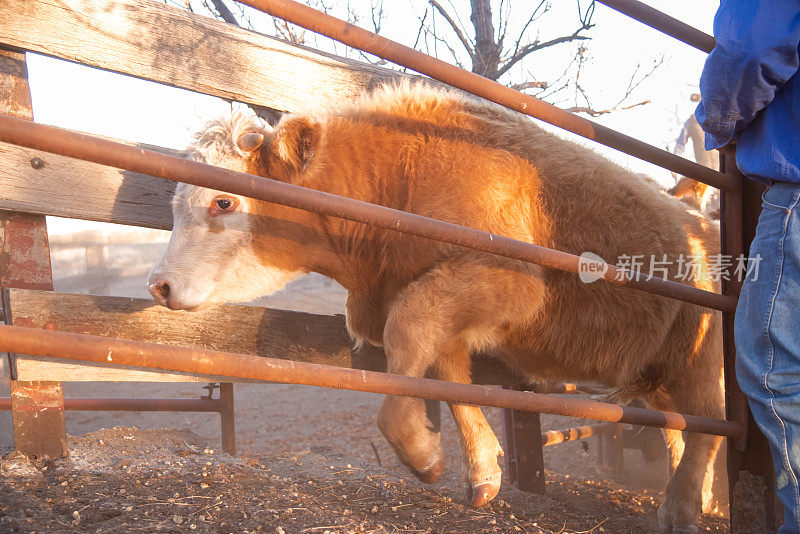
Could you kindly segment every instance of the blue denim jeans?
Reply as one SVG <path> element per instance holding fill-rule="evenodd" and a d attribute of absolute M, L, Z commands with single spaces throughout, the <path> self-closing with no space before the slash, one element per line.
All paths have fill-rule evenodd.
<path fill-rule="evenodd" d="M 737 376 L 741 388 L 748 398 L 754 418 L 769 441 L 775 468 L 777 493 L 785 508 L 785 521 L 778 533 L 800 533 L 800 489 L 797 482 L 800 477 L 800 205 L 800 185 L 776 182 L 763 194 L 763 208 L 749 256 L 759 261 L 757 274 L 752 272 L 745 281 L 736 314 L 735 337 L 737 352 Z"/>

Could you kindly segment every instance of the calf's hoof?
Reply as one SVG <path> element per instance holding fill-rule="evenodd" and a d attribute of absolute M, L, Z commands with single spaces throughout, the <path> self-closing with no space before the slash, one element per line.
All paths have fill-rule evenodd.
<path fill-rule="evenodd" d="M 479 448 L 476 456 L 469 456 L 464 466 L 465 494 L 466 502 L 472 506 L 477 508 L 485 505 L 498 494 L 502 478 L 502 474 L 496 458 L 504 455 L 502 448 L 493 433 L 489 435 L 492 442 L 487 446 Z"/>
<path fill-rule="evenodd" d="M 500 487 L 499 481 L 497 482 L 486 482 L 474 485 L 468 482 L 465 487 L 465 499 L 467 503 L 476 508 L 484 506 L 498 494 Z"/>
<path fill-rule="evenodd" d="M 433 462 L 431 466 L 421 470 L 417 470 L 412 467 L 410 468 L 414 475 L 423 482 L 427 484 L 435 484 L 441 477 L 444 470 L 444 459 L 440 457 Z"/>
<path fill-rule="evenodd" d="M 696 534 L 701 532 L 697 523 L 700 513 L 700 504 L 699 499 L 695 502 L 691 500 L 672 497 L 676 494 L 668 487 L 667 493 L 658 510 L 659 532 L 662 534 Z"/>

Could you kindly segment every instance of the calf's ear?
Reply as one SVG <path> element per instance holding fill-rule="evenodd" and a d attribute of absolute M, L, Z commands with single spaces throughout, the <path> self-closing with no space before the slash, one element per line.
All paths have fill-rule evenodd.
<path fill-rule="evenodd" d="M 301 171 L 306 168 L 319 148 L 322 137 L 322 126 L 320 122 L 309 117 L 299 116 L 287 116 L 280 123 L 276 130 L 272 145 L 274 151 L 279 158 L 297 171 Z"/>

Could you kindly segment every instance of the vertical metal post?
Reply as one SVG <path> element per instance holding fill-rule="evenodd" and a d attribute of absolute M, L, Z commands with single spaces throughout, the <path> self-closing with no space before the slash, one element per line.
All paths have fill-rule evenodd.
<path fill-rule="evenodd" d="M 726 417 L 742 424 L 745 431 L 742 437 L 728 440 L 728 470 L 731 532 L 735 534 L 755 532 L 774 532 L 781 523 L 781 515 L 776 508 L 780 504 L 776 497 L 774 472 L 768 443 L 752 419 L 746 398 L 739 388 L 735 372 L 734 313 L 723 313 L 723 342 L 725 373 Z M 760 186 L 742 176 L 736 165 L 734 150 L 721 153 L 721 171 L 740 180 L 742 185 L 740 190 L 735 192 L 721 192 L 721 253 L 732 258 L 734 262 L 741 255 L 746 253 L 754 236 L 760 211 Z M 723 280 L 722 289 L 724 294 L 738 297 L 743 283 L 731 273 L 730 280 Z"/>
<path fill-rule="evenodd" d="M 517 479 L 516 464 L 516 455 L 514 429 L 512 410 L 508 409 L 503 409 L 503 427 L 504 441 L 503 445 L 505 462 L 508 482 L 516 486 Z M 503 389 L 508 389 L 505 385 Z"/>
<path fill-rule="evenodd" d="M 503 409 L 504 418 L 505 444 L 504 450 L 509 481 L 515 484 L 517 488 L 523 491 L 541 494 L 545 494 L 545 480 L 542 437 L 540 417 L 540 413 Z M 525 390 L 525 387 L 513 389 Z"/>
<path fill-rule="evenodd" d="M 16 449 L 29 456 L 39 459 L 63 457 L 66 453 L 66 436 L 62 387 L 60 382 L 20 382 L 16 380 L 13 357 L 9 354 L 9 370 L 11 381 L 12 414 Z M 52 290 L 52 278 L 45 216 L 0 211 L 0 287 L 10 287 L 47 290 Z M 0 48 L 0 112 L 31 120 L 33 119 L 25 54 Z M 5 323 L 12 324 L 13 320 L 7 305 Z"/>
<path fill-rule="evenodd" d="M 615 473 L 621 473 L 624 468 L 624 429 L 622 423 L 616 423 L 613 430 L 602 434 L 599 439 L 602 443 L 602 447 L 600 455 L 601 465 L 608 467 Z"/>
<path fill-rule="evenodd" d="M 222 408 L 220 412 L 221 422 L 221 435 L 222 447 L 224 451 L 231 455 L 236 455 L 235 424 L 234 399 L 234 385 L 231 383 L 220 383 L 220 399 L 222 403 Z"/>

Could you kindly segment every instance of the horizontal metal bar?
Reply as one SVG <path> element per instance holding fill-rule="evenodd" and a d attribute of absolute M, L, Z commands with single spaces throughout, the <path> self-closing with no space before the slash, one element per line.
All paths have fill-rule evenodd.
<path fill-rule="evenodd" d="M 712 51 L 716 44 L 715 38 L 642 2 L 635 0 L 597 0 L 601 3 L 644 24 L 670 36 L 701 51 L 708 53 Z"/>
<path fill-rule="evenodd" d="M 487 406 L 681 430 L 726 436 L 738 436 L 742 427 L 736 422 L 596 402 L 567 397 L 508 390 L 497 387 L 453 383 L 436 380 L 246 355 L 194 348 L 153 344 L 134 341 L 12 326 L 0 326 L 0 351 L 102 363 L 253 380 L 307 385 L 431 399 L 464 404 Z"/>
<path fill-rule="evenodd" d="M 578 273 L 580 258 L 575 255 L 434 219 L 265 178 L 211 166 L 202 163 L 59 128 L 35 123 L 0 114 L 0 141 L 151 175 L 311 211 L 470 248 L 573 273 Z M 701 290 L 694 287 L 632 271 L 627 271 L 607 263 L 602 278 L 608 282 L 724 311 L 735 310 L 736 298 Z"/>
<path fill-rule="evenodd" d="M 611 432 L 615 429 L 617 423 L 602 423 L 600 424 L 588 425 L 563 429 L 546 431 L 542 435 L 542 446 L 549 446 L 599 435 L 604 433 Z"/>
<path fill-rule="evenodd" d="M 64 409 L 68 411 L 115 411 L 138 412 L 143 411 L 188 412 L 222 412 L 222 402 L 217 399 L 151 399 L 96 397 L 87 398 L 79 397 L 64 398 Z M 0 397 L 0 410 L 11 410 L 11 397 Z"/>
<path fill-rule="evenodd" d="M 539 119 L 566 130 L 720 189 L 734 191 L 741 186 L 740 182 L 724 174 L 571 113 L 538 99 L 395 42 L 292 0 L 238 0 L 242 3 L 292 23 L 382 58 L 519 112 Z"/>

